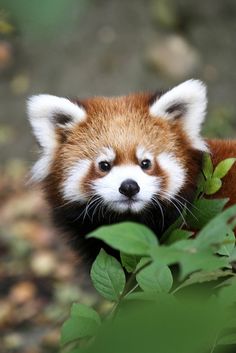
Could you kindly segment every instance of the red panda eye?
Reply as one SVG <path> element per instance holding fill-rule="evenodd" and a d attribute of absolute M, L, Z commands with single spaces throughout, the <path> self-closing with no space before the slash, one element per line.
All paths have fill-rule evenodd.
<path fill-rule="evenodd" d="M 146 160 L 141 161 L 140 165 L 143 170 L 146 170 L 151 168 L 152 164 L 150 160 L 148 159 L 144 159 Z"/>
<path fill-rule="evenodd" d="M 109 162 L 105 161 L 101 161 L 100 163 L 99 161 L 99 167 L 101 171 L 106 172 L 110 171 L 111 169 L 111 164 Z"/>

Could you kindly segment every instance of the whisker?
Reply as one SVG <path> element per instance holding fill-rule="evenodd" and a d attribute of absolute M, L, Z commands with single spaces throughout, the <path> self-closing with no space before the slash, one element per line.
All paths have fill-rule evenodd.
<path fill-rule="evenodd" d="M 174 198 L 174 200 L 184 207 L 185 207 L 185 208 L 189 213 L 190 214 L 191 214 L 193 218 L 195 218 L 198 222 L 198 218 L 196 216 L 187 205 L 182 203 L 181 201 L 176 198 Z"/>
<path fill-rule="evenodd" d="M 92 221 L 92 220 L 89 215 L 89 209 L 91 206 L 95 206 L 96 209 L 97 205 L 96 204 L 99 200 L 100 202 L 100 196 L 94 195 L 95 198 L 92 200 L 91 201 L 87 208 L 86 209 L 85 215 L 83 221 L 85 220 L 86 213 L 87 211 L 87 214 L 91 221 Z"/>
<path fill-rule="evenodd" d="M 103 202 L 102 198 L 100 197 L 99 196 L 97 200 L 96 198 L 97 205 L 95 202 L 95 206 L 91 217 L 92 217 L 92 221 L 93 223 L 93 219 L 99 206 L 101 206 Z M 98 217 L 99 219 L 99 215 L 100 211 L 99 209 Z"/>
<path fill-rule="evenodd" d="M 77 219 L 83 216 L 82 222 L 84 222 L 86 216 L 87 210 L 89 207 L 90 203 L 93 199 L 94 196 L 91 196 L 91 197 L 87 202 L 83 211 Z"/>
<path fill-rule="evenodd" d="M 90 218 L 88 212 L 89 208 L 96 200 L 96 195 L 92 195 L 85 205 L 85 207 L 82 213 L 80 213 L 78 217 L 74 220 L 74 222 L 78 220 L 79 218 L 83 217 L 82 222 L 84 222 L 86 216 L 88 213 L 88 217 Z"/>
<path fill-rule="evenodd" d="M 160 210 L 162 217 L 162 231 L 164 228 L 164 222 L 165 224 L 164 219 L 164 213 L 161 205 L 159 201 L 156 199 L 152 197 L 151 199 L 152 203 L 156 204 L 154 203 L 156 203 Z"/>
<path fill-rule="evenodd" d="M 180 195 L 176 195 L 176 197 L 180 198 L 185 202 L 189 204 L 190 206 L 191 207 L 197 210 L 198 211 L 199 211 L 201 210 L 192 203 L 185 198 Z"/>
<path fill-rule="evenodd" d="M 104 205 L 106 205 L 104 200 L 102 197 L 101 200 L 98 206 L 99 207 L 98 216 L 99 221 L 100 221 L 105 218 L 104 213 Z"/>
<path fill-rule="evenodd" d="M 69 200 L 65 202 L 60 205 L 57 206 L 53 209 L 57 209 L 56 210 L 64 207 L 79 201 L 79 199 L 77 200 Z M 90 201 L 91 198 L 92 197 L 94 196 L 90 194 L 92 193 L 83 193 L 83 196 L 87 198 L 88 196 Z"/>
<path fill-rule="evenodd" d="M 186 225 L 187 223 L 183 215 L 183 211 L 182 213 L 179 208 L 173 201 L 170 197 L 171 196 L 167 193 L 165 193 L 165 196 L 167 196 L 167 201 L 168 201 L 172 204 L 173 204 L 176 209 L 180 215 L 183 220 L 184 224 Z"/>
<path fill-rule="evenodd" d="M 144 206 L 143 211 L 145 211 L 144 214 L 144 219 L 148 225 L 149 222 L 147 221 L 150 220 L 150 222 L 154 225 L 155 225 L 154 221 L 153 214 L 150 210 L 150 205 L 146 204 L 148 205 Z"/>
<path fill-rule="evenodd" d="M 178 204 L 179 205 L 184 207 L 192 216 L 193 217 L 198 221 L 198 219 L 186 204 L 177 199 L 177 197 L 173 197 L 173 201 L 176 201 Z M 165 192 L 163 193 L 170 198 L 169 199 L 170 201 L 171 195 L 169 193 Z"/>
<path fill-rule="evenodd" d="M 57 210 L 64 207 L 70 205 L 71 203 L 72 205 L 74 201 L 70 200 L 66 202 L 65 202 L 62 204 L 55 207 L 53 208 L 56 210 Z"/>

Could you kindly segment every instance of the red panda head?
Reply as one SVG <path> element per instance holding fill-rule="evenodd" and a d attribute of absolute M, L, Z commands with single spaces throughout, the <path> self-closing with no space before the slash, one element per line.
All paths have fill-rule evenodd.
<path fill-rule="evenodd" d="M 31 97 L 28 102 L 28 112 L 33 131 L 40 145 L 42 155 L 31 171 L 33 180 L 42 182 L 46 185 L 49 198 L 57 200 L 57 204 L 76 203 L 85 207 L 85 213 L 89 211 L 89 206 L 105 207 L 112 212 L 138 214 L 151 206 L 160 207 L 160 202 L 168 204 L 185 190 L 192 187 L 196 182 L 196 178 L 199 172 L 199 165 L 196 161 L 201 152 L 208 149 L 200 134 L 201 125 L 204 119 L 207 101 L 205 84 L 197 80 L 189 80 L 164 93 L 155 95 L 145 94 L 137 94 L 114 98 L 96 97 L 81 101 L 71 100 L 48 95 L 40 95 Z"/>

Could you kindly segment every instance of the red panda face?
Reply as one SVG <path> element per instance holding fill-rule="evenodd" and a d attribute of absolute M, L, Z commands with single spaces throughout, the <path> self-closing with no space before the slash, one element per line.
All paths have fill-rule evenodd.
<path fill-rule="evenodd" d="M 56 156 L 63 164 L 61 170 L 63 177 L 60 184 L 61 195 L 65 201 L 75 201 L 86 203 L 91 199 L 91 203 L 98 200 L 112 210 L 118 212 L 139 212 L 155 202 L 155 197 L 166 198 L 174 197 L 184 184 L 186 176 L 185 165 L 185 159 L 175 145 L 176 140 L 174 134 L 166 123 L 159 122 L 151 119 L 147 112 L 141 116 L 139 112 L 134 111 L 130 114 L 124 111 L 117 116 L 112 115 L 112 110 L 108 113 L 103 112 L 101 122 L 99 114 L 91 119 L 96 119 L 97 126 L 90 127 L 89 117 L 86 125 L 79 127 L 70 134 L 67 141 L 60 148 Z M 158 141 L 155 147 L 152 141 Z M 55 172 L 59 165 L 57 161 Z M 91 147 L 87 142 L 92 141 Z"/>
<path fill-rule="evenodd" d="M 205 86 L 199 81 L 190 80 L 161 95 L 154 96 L 147 94 L 139 94 L 115 98 L 93 98 L 79 102 L 47 95 L 33 96 L 29 101 L 29 114 L 34 133 L 42 149 L 42 156 L 33 169 L 33 180 L 44 182 L 47 187 L 47 192 L 57 199 L 60 204 L 77 203 L 84 206 L 84 213 L 89 212 L 90 207 L 99 209 L 105 206 L 106 210 L 121 214 L 128 213 L 138 214 L 152 207 L 157 207 L 161 208 L 163 203 L 167 204 L 175 201 L 182 191 L 193 184 L 200 167 L 194 163 L 196 151 L 206 151 L 207 147 L 199 134 L 206 107 L 206 97 Z"/>

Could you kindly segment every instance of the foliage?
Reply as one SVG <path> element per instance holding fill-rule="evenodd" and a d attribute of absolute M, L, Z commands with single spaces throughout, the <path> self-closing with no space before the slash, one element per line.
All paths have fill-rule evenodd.
<path fill-rule="evenodd" d="M 91 269 L 92 283 L 102 297 L 114 303 L 110 312 L 99 314 L 89 307 L 73 304 L 70 318 L 65 323 L 62 329 L 61 341 L 63 352 L 76 353 L 134 353 L 153 352 L 170 353 L 174 352 L 189 353 L 205 353 L 222 352 L 227 347 L 236 344 L 236 278 L 231 265 L 236 259 L 234 228 L 236 224 L 236 205 L 223 210 L 227 200 L 207 199 L 203 197 L 218 191 L 224 177 L 233 165 L 235 159 L 223 160 L 214 170 L 209 154 L 204 159 L 202 176 L 199 181 L 197 195 L 191 209 L 185 209 L 186 224 L 179 220 L 166 231 L 159 242 L 153 232 L 145 226 L 128 222 L 102 227 L 88 236 L 99 239 L 120 252 L 120 262 L 101 249 Z"/>
<path fill-rule="evenodd" d="M 4 13 L 8 14 L 14 24 L 15 30 L 20 32 L 22 36 L 25 36 L 31 38 L 43 39 L 51 37 L 55 38 L 59 31 L 63 30 L 64 31 L 68 30 L 81 14 L 88 0 L 49 0 L 51 1 L 43 0 L 39 2 L 35 0 L 30 1 L 26 0 L 17 1 L 11 0 L 1 0 L 0 6 L 0 10 L 4 10 Z M 13 27 L 6 21 L 2 22 L 0 16 L 0 32 L 6 33 L 13 32 Z"/>

